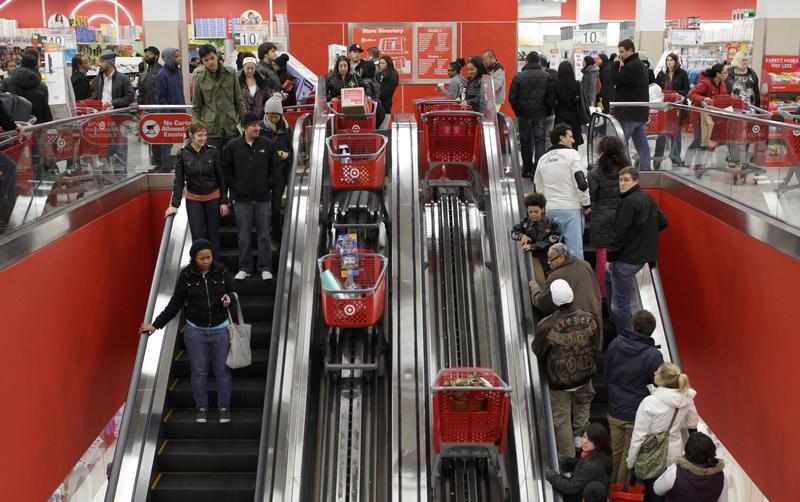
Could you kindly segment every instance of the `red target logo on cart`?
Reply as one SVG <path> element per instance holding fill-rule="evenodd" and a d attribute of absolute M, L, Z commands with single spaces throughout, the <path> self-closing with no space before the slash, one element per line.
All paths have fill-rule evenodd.
<path fill-rule="evenodd" d="M 360 131 L 361 127 L 357 124 L 354 124 L 351 129 L 352 129 L 352 132 L 356 133 Z"/>
<path fill-rule="evenodd" d="M 761 126 L 759 125 L 754 125 L 752 128 L 752 132 L 755 134 L 759 134 L 761 131 Z"/>
<path fill-rule="evenodd" d="M 343 312 L 346 316 L 351 317 L 356 314 L 356 308 L 354 304 L 346 304 L 343 308 Z"/>
<path fill-rule="evenodd" d="M 792 133 L 794 136 L 799 137 L 800 137 L 800 130 L 793 130 Z"/>
<path fill-rule="evenodd" d="M 360 170 L 355 167 L 345 168 L 344 173 L 344 178 L 346 182 L 350 182 L 351 183 L 356 181 L 360 178 L 361 174 Z"/>

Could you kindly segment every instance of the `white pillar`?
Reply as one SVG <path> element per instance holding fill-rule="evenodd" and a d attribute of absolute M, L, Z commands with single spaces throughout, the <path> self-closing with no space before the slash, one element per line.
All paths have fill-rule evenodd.
<path fill-rule="evenodd" d="M 144 46 L 154 46 L 162 51 L 168 47 L 178 48 L 182 57 L 182 64 L 181 71 L 183 75 L 184 93 L 185 97 L 189 99 L 188 46 L 188 35 L 186 5 L 184 0 L 142 0 L 144 39 Z"/>
<path fill-rule="evenodd" d="M 758 0 L 757 4 L 754 31 L 752 66 L 754 70 L 760 74 L 763 59 L 764 55 L 800 55 L 800 0 Z"/>
<path fill-rule="evenodd" d="M 634 42 L 638 51 L 643 49 L 647 52 L 649 60 L 653 63 L 658 61 L 664 49 L 664 44 L 666 13 L 666 0 L 636 0 L 635 29 L 635 38 Z"/>

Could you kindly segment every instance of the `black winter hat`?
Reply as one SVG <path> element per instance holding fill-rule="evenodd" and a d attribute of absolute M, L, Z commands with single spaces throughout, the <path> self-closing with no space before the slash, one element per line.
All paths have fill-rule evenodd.
<path fill-rule="evenodd" d="M 284 53 L 279 56 L 275 59 L 275 63 L 280 67 L 284 68 L 286 67 L 289 60 L 289 55 Z"/>
<path fill-rule="evenodd" d="M 206 249 L 211 250 L 213 256 L 213 247 L 211 242 L 205 239 L 198 239 L 193 241 L 192 245 L 190 248 L 190 257 L 192 262 L 194 264 L 196 255 L 199 251 Z"/>
<path fill-rule="evenodd" d="M 246 112 L 241 121 L 242 128 L 245 128 L 253 123 L 257 122 L 261 122 L 262 117 L 253 112 Z"/>

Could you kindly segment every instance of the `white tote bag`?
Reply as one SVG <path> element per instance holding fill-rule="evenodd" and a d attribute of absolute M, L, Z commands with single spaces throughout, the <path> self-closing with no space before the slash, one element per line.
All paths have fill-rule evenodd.
<path fill-rule="evenodd" d="M 238 318 L 238 323 L 234 322 L 229 312 L 230 323 L 228 327 L 230 342 L 230 349 L 226 360 L 226 364 L 229 368 L 233 369 L 245 367 L 250 365 L 252 357 L 250 344 L 251 332 L 251 325 L 244 323 L 240 302 L 237 294 L 233 293 L 236 302 Z"/>

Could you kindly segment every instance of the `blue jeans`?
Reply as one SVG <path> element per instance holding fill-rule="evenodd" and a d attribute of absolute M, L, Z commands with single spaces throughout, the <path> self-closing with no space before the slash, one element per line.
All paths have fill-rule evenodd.
<path fill-rule="evenodd" d="M 252 247 L 251 241 L 253 226 L 255 222 L 258 249 L 258 259 L 257 266 L 259 272 L 272 271 L 272 259 L 270 233 L 272 201 L 235 201 L 234 210 L 238 240 L 239 261 L 238 269 L 249 273 L 253 270 Z"/>
<path fill-rule="evenodd" d="M 671 145 L 670 159 L 673 167 L 678 167 L 682 164 L 681 155 L 681 151 L 682 147 L 681 142 L 681 133 L 679 130 L 673 138 Z M 661 135 L 657 138 L 655 148 L 654 156 L 663 158 L 666 144 L 666 136 Z"/>
<path fill-rule="evenodd" d="M 519 117 L 518 123 L 520 134 L 520 144 L 523 166 L 523 173 L 533 176 L 540 157 L 545 153 L 545 117 L 535 119 Z M 534 158 L 534 147 L 535 149 L 535 161 Z"/>
<path fill-rule="evenodd" d="M 573 256 L 583 259 L 583 236 L 585 220 L 581 209 L 548 209 L 547 214 L 556 220 L 560 226 L 564 244 L 567 246 Z"/>
<path fill-rule="evenodd" d="M 212 243 L 213 247 L 212 252 L 215 260 L 220 261 L 219 246 L 220 204 L 220 200 L 216 199 L 204 202 L 194 201 L 186 199 L 186 204 L 188 220 L 193 240 L 206 239 Z"/>
<path fill-rule="evenodd" d="M 616 333 L 620 335 L 633 326 L 631 322 L 632 316 L 630 311 L 631 305 L 630 297 L 633 291 L 635 276 L 643 267 L 643 265 L 630 264 L 618 261 L 613 263 L 611 274 L 605 273 L 606 298 L 610 298 L 610 313 L 611 319 L 615 325 Z"/>
<path fill-rule="evenodd" d="M 639 170 L 643 171 L 651 169 L 650 164 L 650 149 L 646 134 L 646 122 L 622 122 L 622 126 L 624 133 L 626 142 L 632 138 L 635 147 L 639 156 Z"/>
<path fill-rule="evenodd" d="M 223 408 L 230 408 L 231 398 L 232 381 L 230 369 L 225 365 L 230 346 L 228 328 L 214 329 L 195 328 L 187 323 L 184 332 L 184 342 L 188 352 L 191 370 L 191 383 L 194 399 L 197 408 L 208 408 L 208 387 L 209 361 L 216 380 L 218 397 L 218 407 Z"/>

